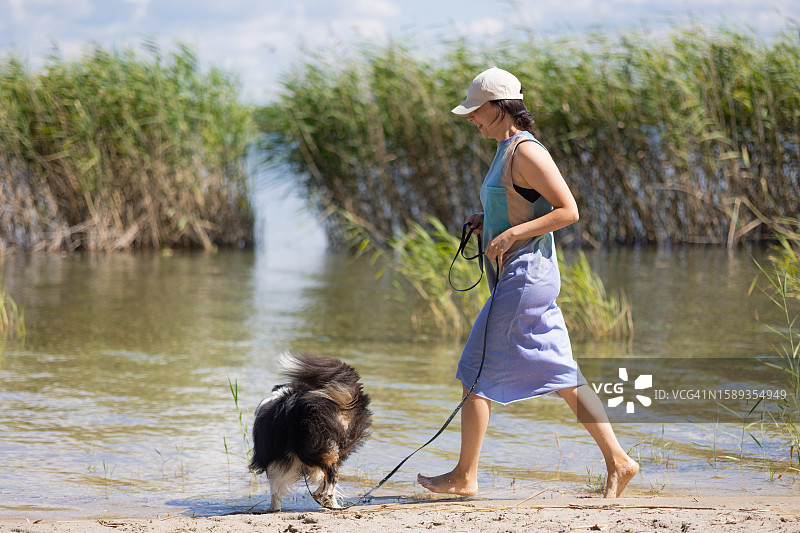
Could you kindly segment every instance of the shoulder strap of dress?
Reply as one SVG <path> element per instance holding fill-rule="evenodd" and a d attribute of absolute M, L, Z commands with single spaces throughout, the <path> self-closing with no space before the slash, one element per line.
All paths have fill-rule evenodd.
<path fill-rule="evenodd" d="M 539 140 L 534 137 L 535 138 L 526 138 L 524 139 L 519 141 L 514 147 L 511 157 L 513 157 L 513 153 L 515 152 L 517 147 L 521 144 L 525 142 L 534 142 L 538 144 L 547 151 L 549 152 L 545 146 Z"/>

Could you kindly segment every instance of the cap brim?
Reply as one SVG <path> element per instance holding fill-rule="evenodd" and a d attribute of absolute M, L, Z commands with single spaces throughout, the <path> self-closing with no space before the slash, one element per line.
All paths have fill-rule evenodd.
<path fill-rule="evenodd" d="M 457 115 L 465 116 L 479 108 L 479 107 L 485 103 L 485 101 L 466 100 L 451 110 L 451 112 Z"/>

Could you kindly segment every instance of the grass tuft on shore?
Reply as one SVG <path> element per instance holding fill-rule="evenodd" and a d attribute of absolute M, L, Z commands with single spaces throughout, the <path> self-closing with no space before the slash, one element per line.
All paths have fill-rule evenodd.
<path fill-rule="evenodd" d="M 24 340 L 26 333 L 24 315 L 24 310 L 16 304 L 14 300 L 5 290 L 2 285 L 2 281 L 0 279 L 0 339 L 7 339 Z"/>
<path fill-rule="evenodd" d="M 561 278 L 562 282 L 559 303 L 571 332 L 578 332 L 578 337 L 588 337 L 596 339 L 632 340 L 634 331 L 631 307 L 623 291 L 616 295 L 608 295 L 602 280 L 592 269 L 584 252 L 581 249 L 571 261 L 560 260 Z M 563 254 L 559 253 L 559 259 Z"/>

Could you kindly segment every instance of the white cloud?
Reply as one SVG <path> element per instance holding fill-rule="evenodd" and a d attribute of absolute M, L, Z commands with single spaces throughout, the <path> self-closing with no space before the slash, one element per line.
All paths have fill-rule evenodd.
<path fill-rule="evenodd" d="M 10 10 L 12 19 L 15 24 L 21 23 L 24 21 L 24 17 L 23 0 L 8 0 L 8 6 Z"/>
<path fill-rule="evenodd" d="M 150 0 L 122 0 L 126 3 L 135 5 L 134 17 L 134 21 L 137 22 L 143 19 L 147 15 L 150 2 Z"/>
<path fill-rule="evenodd" d="M 278 89 L 278 77 L 288 70 L 292 61 L 298 58 L 301 50 L 339 50 L 344 43 L 356 41 L 382 42 L 386 40 L 389 34 L 385 21 L 378 17 L 367 16 L 363 13 L 366 3 L 344 12 L 337 10 L 336 16 L 320 17 L 314 7 L 307 2 L 301 2 L 285 9 L 273 10 L 260 16 L 235 20 L 214 26 L 194 29 L 183 28 L 180 36 L 196 45 L 200 56 L 212 63 L 233 71 L 243 80 L 247 99 L 261 99 L 265 93 L 272 93 Z M 384 14 L 394 13 L 393 4 L 386 2 L 377 13 Z M 362 0 L 345 0 L 356 4 Z"/>
<path fill-rule="evenodd" d="M 81 20 L 89 16 L 92 11 L 90 0 L 76 0 L 72 2 L 65 2 L 57 0 L 0 0 L 0 13 L 11 12 L 11 23 L 0 34 L 0 57 L 12 51 L 19 53 L 28 60 L 33 68 L 40 68 L 44 63 L 44 58 L 53 52 L 53 43 L 57 44 L 62 54 L 66 48 L 61 37 L 68 34 L 71 29 L 81 24 Z"/>
<path fill-rule="evenodd" d="M 782 2 L 770 0 L 682 0 L 669 4 L 660 4 L 647 0 L 576 0 L 566 3 L 542 2 L 535 0 L 518 0 L 517 9 L 531 19 L 537 30 L 546 33 L 558 33 L 564 30 L 582 31 L 589 28 L 599 27 L 603 29 L 625 28 L 629 27 L 635 29 L 643 25 L 661 24 L 670 25 L 692 21 L 710 24 L 728 23 L 751 28 L 762 33 L 769 33 L 785 26 L 787 17 L 800 12 L 800 0 L 790 0 Z"/>
<path fill-rule="evenodd" d="M 362 18 L 352 18 L 350 19 L 334 20 L 327 23 L 328 35 L 327 39 L 339 41 L 366 40 L 381 42 L 387 38 L 388 33 L 384 22 L 378 19 Z"/>
<path fill-rule="evenodd" d="M 507 23 L 505 21 L 492 17 L 485 18 L 465 23 L 455 23 L 454 28 L 460 35 L 475 37 L 492 37 L 501 33 L 508 29 Z"/>
<path fill-rule="evenodd" d="M 91 0 L 78 0 L 67 2 L 60 0 L 8 0 L 13 20 L 17 24 L 37 24 L 45 21 L 50 24 L 56 21 L 67 23 L 88 16 L 91 12 Z"/>
<path fill-rule="evenodd" d="M 344 8 L 351 8 L 355 14 L 365 16 L 370 18 L 386 19 L 401 16 L 401 11 L 396 4 L 388 0 L 346 0 Z"/>

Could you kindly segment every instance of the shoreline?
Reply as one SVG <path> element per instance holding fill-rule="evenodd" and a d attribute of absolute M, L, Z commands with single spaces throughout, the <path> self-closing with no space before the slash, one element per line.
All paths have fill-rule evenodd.
<path fill-rule="evenodd" d="M 110 518 L 54 521 L 19 518 L 0 518 L 0 533 L 76 532 L 97 533 L 113 531 L 130 531 L 140 533 L 193 532 L 219 532 L 246 533 L 259 531 L 351 533 L 356 527 L 360 533 L 399 531 L 479 531 L 483 533 L 518 531 L 566 532 L 581 531 L 629 532 L 638 531 L 676 531 L 723 532 L 735 531 L 800 532 L 800 497 L 774 496 L 683 496 L 625 497 L 614 500 L 570 496 L 557 498 L 516 500 L 433 498 L 402 503 L 356 506 L 340 511 L 315 510 L 299 512 L 237 514 L 203 517 L 176 516 L 145 518 Z"/>

